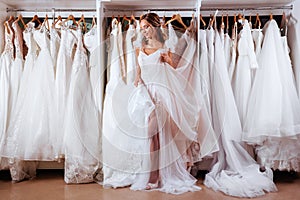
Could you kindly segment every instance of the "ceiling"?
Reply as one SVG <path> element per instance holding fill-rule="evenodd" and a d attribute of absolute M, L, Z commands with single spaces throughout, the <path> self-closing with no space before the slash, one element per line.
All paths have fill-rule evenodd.
<path fill-rule="evenodd" d="M 81 8 L 81 9 L 88 8 L 96 8 L 96 0 L 0 0 L 0 3 L 5 3 L 8 7 L 15 8 L 32 9 L 34 8 L 38 9 L 45 8 L 43 9 L 58 8 L 72 8 L 76 9 Z M 138 0 L 102 0 L 105 1 L 104 5 L 115 8 L 120 6 L 124 8 L 142 8 L 146 9 L 165 8 L 194 8 L 196 0 L 144 0 L 146 1 Z M 229 7 L 250 6 L 260 6 L 281 5 L 285 5 L 294 1 L 294 0 L 239 0 L 202 0 L 202 7 L 220 7 L 224 6 Z"/>

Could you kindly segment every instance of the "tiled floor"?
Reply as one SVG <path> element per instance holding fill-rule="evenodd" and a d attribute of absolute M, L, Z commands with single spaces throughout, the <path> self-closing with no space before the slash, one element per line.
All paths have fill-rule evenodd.
<path fill-rule="evenodd" d="M 0 200 L 26 200 L 45 199 L 58 200 L 62 199 L 83 200 L 113 200 L 117 199 L 128 200 L 174 200 L 178 199 L 183 200 L 211 200 L 218 200 L 239 199 L 226 196 L 221 193 L 213 191 L 202 185 L 203 179 L 199 179 L 199 184 L 202 188 L 202 190 L 198 192 L 191 192 L 180 195 L 171 195 L 160 192 L 152 192 L 132 191 L 127 188 L 113 189 L 103 189 L 102 186 L 96 183 L 90 184 L 66 185 L 63 179 L 63 170 L 39 170 L 36 179 L 13 184 L 10 180 L 9 173 L 6 171 L 0 171 Z M 271 193 L 259 198 L 255 198 L 258 200 L 264 199 L 269 200 L 300 200 L 300 174 L 294 174 L 283 172 L 275 173 L 274 179 L 279 191 L 275 193 Z"/>

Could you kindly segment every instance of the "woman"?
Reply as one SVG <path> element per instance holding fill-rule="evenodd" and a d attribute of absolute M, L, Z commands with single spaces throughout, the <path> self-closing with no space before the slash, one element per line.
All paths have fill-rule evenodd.
<path fill-rule="evenodd" d="M 148 133 L 150 153 L 148 165 L 150 165 L 149 171 L 142 175 L 131 187 L 133 189 L 147 189 L 145 190 L 156 189 L 169 193 L 177 194 L 202 189 L 195 185 L 196 179 L 188 172 L 186 163 L 191 161 L 188 157 L 187 153 L 193 141 L 197 142 L 199 136 L 196 130 L 199 128 L 200 108 L 199 100 L 194 96 L 195 92 L 186 79 L 175 70 L 177 64 L 172 62 L 172 53 L 165 50 L 164 43 L 164 38 L 160 28 L 160 20 L 158 15 L 154 13 L 148 13 L 140 17 L 140 26 L 143 34 L 143 38 L 141 47 L 136 49 L 138 63 L 136 77 L 134 82 L 135 86 L 145 87 L 154 106 L 148 112 Z"/>

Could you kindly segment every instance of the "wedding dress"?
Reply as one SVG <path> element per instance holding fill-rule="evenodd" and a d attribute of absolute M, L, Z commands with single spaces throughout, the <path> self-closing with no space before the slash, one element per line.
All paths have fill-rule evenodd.
<path fill-rule="evenodd" d="M 4 154 L 8 157 L 15 158 L 22 160 L 40 160 L 51 161 L 56 159 L 54 145 L 57 141 L 57 124 L 56 122 L 57 118 L 55 106 L 54 85 L 54 72 L 52 60 L 50 55 L 48 34 L 44 25 L 40 30 L 32 32 L 34 39 L 40 48 L 41 49 L 38 56 L 35 61 L 34 64 L 27 87 L 22 89 L 22 94 L 16 108 L 13 116 L 10 121 L 7 135 L 8 135 L 4 150 Z M 30 56 L 34 58 L 35 54 L 34 49 L 29 49 Z M 26 63 L 30 65 L 34 63 Z"/>
<path fill-rule="evenodd" d="M 88 59 L 86 51 L 83 45 L 83 40 L 82 31 L 79 27 L 77 30 L 77 46 L 72 68 L 70 87 L 67 104 L 64 133 L 63 151 L 65 155 L 65 183 L 86 183 L 94 181 L 94 175 L 100 166 L 101 156 L 101 137 L 99 123 L 99 114 L 94 98 L 88 72 Z"/>
<path fill-rule="evenodd" d="M 22 31 L 20 27 L 17 22 L 13 22 L 12 25 L 15 34 L 14 35 L 15 54 L 15 58 L 12 63 L 10 70 L 10 89 L 9 102 L 9 106 L 8 110 L 9 118 L 10 119 L 17 100 L 19 89 L 22 74 L 24 61 L 23 58 L 23 36 Z"/>
<path fill-rule="evenodd" d="M 8 22 L 4 22 L 6 23 L 5 30 L 5 45 L 3 53 L 1 54 L 0 67 L 0 147 L 2 147 L 6 136 L 7 125 L 8 121 L 8 116 L 9 96 L 9 92 L 10 86 L 9 88 L 10 82 L 9 84 L 10 74 L 10 70 L 11 64 L 13 60 L 14 51 L 13 38 L 13 32 Z M 6 158 L 1 158 L 2 154 L 2 152 L 0 152 L 0 169 L 9 167 Z"/>
<path fill-rule="evenodd" d="M 76 37 L 72 30 L 65 26 L 61 27 L 61 38 L 60 45 L 57 57 L 56 66 L 55 92 L 57 108 L 56 109 L 58 113 L 58 126 L 59 128 L 57 136 L 58 136 L 57 140 L 59 141 L 61 147 L 63 141 L 64 133 L 63 133 L 65 121 L 65 112 L 67 105 L 67 101 L 69 90 L 71 71 L 74 55 L 73 49 L 76 41 Z M 61 149 L 57 151 L 62 151 Z M 63 155 L 59 155 L 60 157 Z"/>
<path fill-rule="evenodd" d="M 245 145 L 242 141 L 242 130 L 231 86 L 229 77 L 226 69 L 224 53 L 222 48 L 221 41 L 218 34 L 215 34 L 215 46 L 214 50 L 216 56 L 214 60 L 215 64 L 211 74 L 212 84 L 212 114 L 214 131 L 220 135 L 219 140 L 219 145 L 220 149 L 217 155 L 217 159 L 210 172 L 206 174 L 204 184 L 209 188 L 211 188 L 216 191 L 220 191 L 228 195 L 240 197 L 246 197 L 250 198 L 263 195 L 267 192 L 277 191 L 276 187 L 272 180 L 273 176 L 272 172 L 268 167 L 265 172 L 259 172 L 259 166 L 255 161 L 248 153 L 245 149 Z"/>
<path fill-rule="evenodd" d="M 239 38 L 237 46 L 238 50 L 238 57 L 234 74 L 235 74 L 232 82 L 232 86 L 235 99 L 242 127 L 245 121 L 246 114 L 248 105 L 248 102 L 252 86 L 252 70 L 258 68 L 256 57 L 254 50 L 254 46 L 250 28 L 249 24 L 246 19 L 243 23 L 243 28 L 239 34 Z"/>

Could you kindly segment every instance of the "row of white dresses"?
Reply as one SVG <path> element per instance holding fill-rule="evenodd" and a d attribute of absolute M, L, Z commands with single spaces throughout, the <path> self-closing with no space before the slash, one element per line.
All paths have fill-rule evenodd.
<path fill-rule="evenodd" d="M 293 52 L 297 49 L 289 48 L 288 43 L 287 36 L 281 36 L 279 27 L 274 19 L 267 22 L 263 29 L 251 30 L 249 24 L 246 20 L 242 22 L 243 28 L 238 36 L 236 50 L 237 56 L 232 78 L 232 87 L 243 131 L 243 140 L 254 147 L 257 158 L 260 164 L 274 169 L 299 171 L 300 163 L 300 103 L 296 85 L 297 81 L 297 72 L 300 66 L 296 63 L 292 66 L 290 55 L 290 51 Z M 288 23 L 293 27 L 293 19 Z M 225 50 L 225 56 L 228 56 Z M 251 148 L 248 152 L 251 153 Z"/>
<path fill-rule="evenodd" d="M 100 116 L 102 104 L 98 104 L 95 94 L 100 90 L 100 76 L 93 73 L 99 73 L 97 57 L 96 26 L 83 36 L 81 28 L 73 30 L 63 26 L 61 30 L 51 29 L 49 33 L 44 24 L 38 29 L 34 28 L 34 23 L 29 23 L 23 32 L 15 21 L 12 26 L 16 28 L 12 31 L 8 22 L 5 30 L 6 46 L 1 58 L 1 79 L 0 90 L 2 94 L 0 101 L 1 109 L 6 109 L 5 112 L 1 112 L 0 155 L 3 162 L 2 168 L 9 168 L 13 181 L 20 181 L 25 178 L 30 178 L 35 175 L 35 170 L 37 166 L 37 161 L 55 161 L 65 158 L 65 182 L 70 183 L 82 183 L 94 181 L 94 175 L 100 166 L 101 152 Z M 23 61 L 23 37 L 28 48 L 27 55 Z M 84 44 L 91 54 L 89 60 Z M 16 49 L 16 57 L 13 56 L 14 48 Z M 10 40 L 15 37 L 14 43 Z"/>

